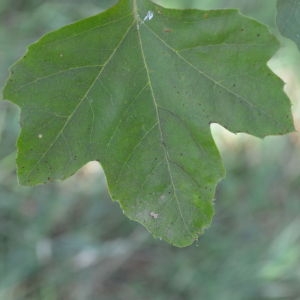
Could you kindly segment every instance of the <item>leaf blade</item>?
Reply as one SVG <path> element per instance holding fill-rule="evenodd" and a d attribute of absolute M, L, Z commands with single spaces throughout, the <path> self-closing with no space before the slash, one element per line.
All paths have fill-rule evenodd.
<path fill-rule="evenodd" d="M 266 62 L 276 49 L 277 43 L 264 26 L 239 15 L 235 10 L 224 11 L 172 10 L 163 8 L 148 1 L 123 0 L 106 12 L 66 27 L 45 36 L 36 44 L 30 47 L 26 57 L 18 62 L 4 91 L 6 97 L 20 106 L 22 129 L 18 144 L 18 174 L 22 183 L 33 184 L 69 176 L 89 160 L 98 160 L 104 169 L 112 199 L 117 200 L 128 217 L 143 224 L 152 234 L 180 247 L 191 244 L 210 223 L 214 212 L 212 200 L 217 182 L 225 175 L 221 159 L 210 132 L 210 122 L 217 122 L 235 132 L 244 131 L 260 136 L 288 132 L 292 127 L 289 102 L 283 93 L 281 81 L 267 69 Z M 257 107 L 266 111 L 267 116 L 271 115 L 270 124 L 264 122 L 266 118 L 251 108 Z M 258 91 L 249 96 L 249 77 Z M 260 102 L 269 92 L 274 99 Z M 253 66 L 249 62 L 249 52 L 251 60 L 259 60 Z M 264 80 L 268 82 L 266 89 L 260 82 Z M 234 90 L 233 83 L 238 83 L 239 87 Z M 246 71 L 252 76 L 243 75 Z M 270 104 L 276 105 L 275 111 Z M 288 117 L 281 122 L 282 116 Z M 253 70 L 248 71 L 249 64 Z"/>

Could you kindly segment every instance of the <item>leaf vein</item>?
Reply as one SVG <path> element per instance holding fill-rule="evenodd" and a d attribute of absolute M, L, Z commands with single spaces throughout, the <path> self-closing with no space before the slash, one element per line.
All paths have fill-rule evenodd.
<path fill-rule="evenodd" d="M 108 141 L 106 145 L 107 148 L 109 148 L 112 141 L 115 136 L 116 133 L 118 128 L 119 128 L 121 124 L 125 118 L 126 115 L 128 117 L 129 110 L 132 106 L 132 105 L 136 103 L 136 101 L 138 98 L 141 93 L 142 95 L 142 93 L 148 85 L 148 81 L 143 88 L 139 91 L 134 99 L 133 99 L 129 105 L 128 104 L 125 111 L 123 111 L 123 112 L 120 118 L 119 117 L 119 122 L 118 122 L 110 135 L 110 139 Z"/>
<path fill-rule="evenodd" d="M 152 96 L 153 103 L 156 113 L 156 117 L 158 122 L 158 126 L 162 142 L 161 141 L 161 146 L 163 150 L 165 158 L 165 160 L 171 184 L 173 193 L 178 211 L 183 224 L 186 231 L 190 235 L 192 235 L 184 218 L 180 202 L 177 195 L 174 180 L 171 171 L 169 160 L 169 155 L 168 151 L 164 145 L 163 140 L 164 140 L 164 136 L 159 113 L 158 105 L 153 88 L 149 70 L 144 51 L 143 46 L 142 40 L 139 27 L 139 25 L 137 22 L 137 27 L 138 39 L 142 55 L 143 61 L 147 75 L 151 92 Z"/>
<path fill-rule="evenodd" d="M 23 89 L 24 88 L 36 83 L 43 80 L 50 79 L 48 78 L 54 77 L 58 75 L 61 75 L 70 71 L 92 68 L 96 68 L 103 67 L 103 65 L 88 65 L 84 66 L 76 67 L 66 69 L 53 73 L 47 75 L 42 77 L 39 77 L 34 80 L 24 84 L 19 87 L 16 91 L 17 92 Z"/>
<path fill-rule="evenodd" d="M 159 123 L 155 122 L 150 129 L 146 132 L 145 133 L 140 139 L 136 145 L 134 146 L 130 152 L 130 153 L 124 162 L 121 166 L 119 171 L 117 175 L 115 181 L 115 183 L 116 185 L 119 181 L 121 177 L 122 173 L 124 169 L 128 164 L 130 160 L 135 152 L 145 139 L 150 133 L 158 124 Z"/>
<path fill-rule="evenodd" d="M 134 21 L 128 28 L 112 53 L 108 58 L 103 67 L 97 75 L 85 93 L 80 99 L 78 103 L 72 112 L 67 119 L 63 126 L 47 149 L 43 154 L 37 161 L 32 168 L 28 173 L 27 178 L 31 175 L 34 170 L 38 165 L 46 156 L 55 144 L 59 138 L 62 134 L 64 130 L 70 122 L 73 117 L 78 110 L 79 108 L 87 97 L 89 93 L 94 86 L 95 84 L 102 74 L 106 67 L 112 59 L 117 51 L 120 47 L 124 41 L 134 24 Z"/>
<path fill-rule="evenodd" d="M 144 24 L 145 27 L 160 41 L 177 56 L 189 66 L 200 74 L 207 79 L 212 82 L 217 86 L 218 86 L 230 94 L 234 96 L 234 98 L 240 99 L 252 109 L 258 111 L 274 122 L 277 123 L 277 121 L 272 119 L 266 112 L 262 111 L 261 109 L 250 102 L 243 96 L 239 94 L 238 94 L 227 87 L 221 84 L 220 81 L 216 80 L 212 77 L 201 70 L 195 66 L 190 62 L 183 56 L 181 55 L 179 51 L 175 49 L 164 41 L 161 38 L 158 34 L 151 29 L 148 25 Z"/>
<path fill-rule="evenodd" d="M 72 35 L 66 38 L 58 39 L 54 39 L 56 40 L 46 42 L 45 45 L 46 46 L 57 43 L 57 42 L 66 41 L 70 39 L 75 38 L 79 36 L 95 29 L 103 28 L 104 27 L 109 26 L 112 24 L 117 23 L 130 16 L 131 16 L 131 13 L 125 15 L 120 18 L 106 23 L 89 28 L 85 30 L 83 30 L 78 33 Z M 89 18 L 94 18 L 98 16 L 96 15 Z M 72 26 L 72 24 L 67 26 L 66 27 Z M 41 40 L 43 40 L 42 38 Z"/>

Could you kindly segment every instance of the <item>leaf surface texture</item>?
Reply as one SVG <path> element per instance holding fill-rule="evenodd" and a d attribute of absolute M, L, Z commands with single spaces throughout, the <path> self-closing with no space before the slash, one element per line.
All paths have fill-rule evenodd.
<path fill-rule="evenodd" d="M 18 176 L 22 184 L 31 185 L 68 177 L 89 161 L 96 160 L 100 162 L 105 172 L 112 199 L 117 200 L 128 217 L 141 223 L 155 236 L 181 247 L 191 244 L 210 223 L 214 212 L 213 201 L 216 184 L 225 175 L 221 159 L 210 132 L 210 123 L 218 123 L 233 132 L 244 132 L 260 137 L 272 134 L 282 134 L 293 130 L 289 101 L 282 91 L 282 82 L 267 68 L 266 63 L 278 48 L 278 43 L 265 26 L 243 16 L 234 10 L 203 11 L 166 9 L 146 0 L 120 0 L 118 4 L 100 14 L 78 22 L 46 35 L 30 47 L 25 56 L 13 66 L 3 96 L 21 107 L 21 133 L 18 143 Z"/>

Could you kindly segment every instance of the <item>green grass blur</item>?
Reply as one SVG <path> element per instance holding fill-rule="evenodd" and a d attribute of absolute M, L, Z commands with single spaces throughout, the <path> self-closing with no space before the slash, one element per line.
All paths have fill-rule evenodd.
<path fill-rule="evenodd" d="M 89 164 L 67 181 L 29 188 L 19 186 L 16 178 L 15 161 L 16 152 L 15 145 L 19 129 L 18 121 L 19 111 L 17 107 L 5 101 L 0 101 L 0 300 L 95 300 L 153 300 L 267 300 L 275 299 L 300 300 L 300 134 L 292 134 L 281 137 L 268 137 L 262 141 L 245 135 L 232 136 L 215 126 L 214 131 L 227 171 L 227 177 L 218 187 L 216 198 L 216 215 L 212 225 L 196 243 L 188 248 L 178 249 L 158 240 L 154 240 L 144 228 L 124 217 L 118 205 L 109 199 L 104 174 L 93 164 Z M 27 45 L 48 31 L 98 12 L 116 1 L 91 0 L 85 1 L 0 0 L 0 87 L 4 85 L 8 67 L 25 51 Z M 239 7 L 242 11 L 268 24 L 273 25 L 275 10 L 275 1 L 238 1 L 212 0 L 177 1 L 160 0 L 166 5 L 206 8 Z M 293 83 L 289 91 L 296 100 L 300 82 L 293 69 L 295 56 L 290 55 L 296 50 L 288 42 L 284 52 L 278 55 L 274 63 L 276 70 Z M 299 118 L 295 110 L 295 120 Z"/>

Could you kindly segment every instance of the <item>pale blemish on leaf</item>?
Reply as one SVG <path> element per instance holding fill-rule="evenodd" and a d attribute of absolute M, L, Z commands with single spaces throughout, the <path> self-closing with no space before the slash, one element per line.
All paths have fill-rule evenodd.
<path fill-rule="evenodd" d="M 153 19 L 154 15 L 153 11 L 148 11 L 146 15 L 143 20 L 144 22 L 149 21 Z"/>
<path fill-rule="evenodd" d="M 150 216 L 154 219 L 157 219 L 159 216 L 159 214 L 154 212 L 150 212 Z"/>

